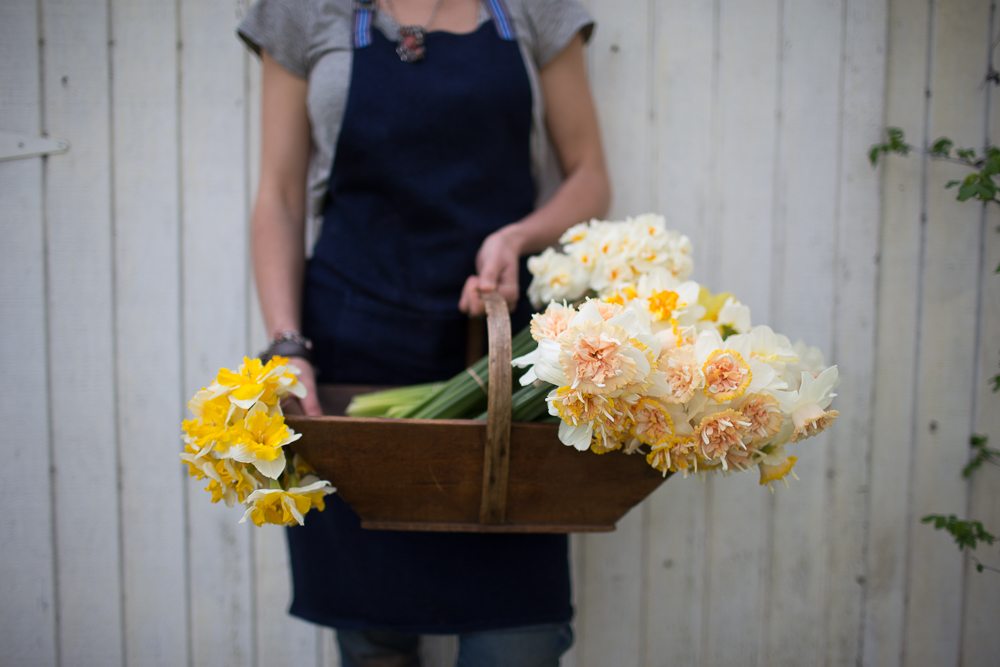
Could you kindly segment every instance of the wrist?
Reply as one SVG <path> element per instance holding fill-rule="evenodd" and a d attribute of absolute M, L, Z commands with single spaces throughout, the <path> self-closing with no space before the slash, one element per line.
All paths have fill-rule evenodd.
<path fill-rule="evenodd" d="M 525 226 L 524 221 L 508 224 L 495 233 L 502 238 L 505 244 L 516 253 L 518 257 L 531 252 L 530 247 L 531 242 L 529 230 Z"/>
<path fill-rule="evenodd" d="M 274 356 L 295 357 L 311 361 L 312 342 L 295 329 L 276 331 L 268 346 L 260 355 L 262 361 L 266 362 Z"/>

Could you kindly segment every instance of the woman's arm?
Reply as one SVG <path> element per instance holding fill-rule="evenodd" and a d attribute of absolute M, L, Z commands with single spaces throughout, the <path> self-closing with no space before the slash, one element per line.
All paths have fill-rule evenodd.
<path fill-rule="evenodd" d="M 546 123 L 565 176 L 564 181 L 547 203 L 521 220 L 502 228 L 485 239 L 477 256 L 477 273 L 466 281 L 459 304 L 461 311 L 480 316 L 485 311 L 477 291 L 499 290 L 513 309 L 518 297 L 518 260 L 521 255 L 536 253 L 555 243 L 566 229 L 578 222 L 606 215 L 611 195 L 595 108 L 587 79 L 582 38 L 578 34 L 567 47 L 540 71 L 540 82 L 546 110 Z"/>
<path fill-rule="evenodd" d="M 262 52 L 262 98 L 260 179 L 251 221 L 251 252 L 255 279 L 262 312 L 269 336 L 285 331 L 300 331 L 302 289 L 304 269 L 305 192 L 310 145 L 310 130 L 306 106 L 307 83 L 280 66 L 266 52 Z M 320 414 L 312 368 L 306 361 L 296 358 L 295 363 L 302 371 L 300 378 L 309 393 L 300 406 L 307 415 Z"/>

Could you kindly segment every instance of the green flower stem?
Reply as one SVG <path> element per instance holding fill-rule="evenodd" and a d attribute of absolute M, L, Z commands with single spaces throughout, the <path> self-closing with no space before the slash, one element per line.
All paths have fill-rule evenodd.
<path fill-rule="evenodd" d="M 519 422 L 526 422 L 537 421 L 546 416 L 548 411 L 547 404 L 545 399 L 552 389 L 551 385 L 539 381 L 530 385 L 518 388 L 513 394 L 511 405 L 512 421 Z M 488 412 L 481 412 L 476 419 L 485 420 Z"/>
<path fill-rule="evenodd" d="M 422 402 L 428 393 L 438 392 L 444 385 L 443 381 L 388 389 L 355 396 L 351 401 L 346 411 L 346 415 L 358 417 L 370 417 L 393 416 L 392 412 L 398 412 L 405 410 Z"/>
<path fill-rule="evenodd" d="M 402 412 L 401 417 L 421 419 L 451 419 L 465 417 L 482 411 L 486 406 L 488 383 L 488 357 L 484 357 L 446 382 L 439 390 L 428 395 L 424 401 L 408 410 Z M 536 345 L 530 334 L 530 330 L 526 327 L 512 338 L 512 354 L 515 358 L 531 351 Z M 514 377 L 518 378 L 524 372 L 515 368 Z"/>

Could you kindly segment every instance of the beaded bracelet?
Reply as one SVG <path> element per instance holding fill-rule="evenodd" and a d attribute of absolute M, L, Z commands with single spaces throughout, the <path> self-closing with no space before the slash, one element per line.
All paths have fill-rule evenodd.
<path fill-rule="evenodd" d="M 312 342 L 296 331 L 289 330 L 276 333 L 265 350 L 260 355 L 261 360 L 266 363 L 272 356 L 298 357 L 311 362 Z"/>

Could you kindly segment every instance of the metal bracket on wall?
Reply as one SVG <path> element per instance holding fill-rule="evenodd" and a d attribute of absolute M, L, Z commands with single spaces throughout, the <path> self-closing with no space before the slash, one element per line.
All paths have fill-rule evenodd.
<path fill-rule="evenodd" d="M 69 143 L 64 140 L 54 139 L 0 130 L 0 161 L 4 161 L 53 154 L 63 153 L 69 150 Z"/>

